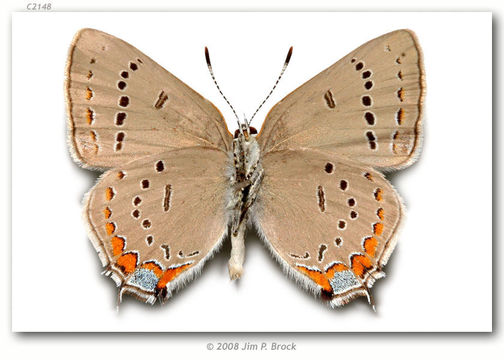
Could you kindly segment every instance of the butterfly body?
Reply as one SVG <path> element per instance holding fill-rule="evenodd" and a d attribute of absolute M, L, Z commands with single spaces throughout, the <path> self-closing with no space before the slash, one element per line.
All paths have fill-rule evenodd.
<path fill-rule="evenodd" d="M 242 274 L 245 247 L 244 246 L 244 239 L 248 220 L 249 212 L 255 201 L 264 175 L 264 171 L 260 162 L 260 150 L 259 145 L 256 140 L 256 135 L 251 132 L 247 124 L 245 123 L 240 125 L 240 129 L 235 134 L 232 145 L 233 175 L 230 179 L 231 193 L 230 208 L 232 209 L 231 214 L 231 226 L 230 230 L 231 234 L 232 250 L 229 266 L 229 270 L 231 279 L 238 279 Z"/>
<path fill-rule="evenodd" d="M 369 289 L 384 275 L 383 269 L 396 245 L 398 229 L 403 217 L 403 206 L 398 194 L 380 171 L 406 168 L 418 158 L 422 136 L 421 117 L 425 89 L 422 56 L 415 34 L 408 30 L 397 30 L 367 42 L 289 94 L 269 112 L 258 135 L 245 122 L 232 136 L 219 110 L 191 88 L 130 44 L 98 30 L 83 29 L 75 37 L 69 52 L 66 74 L 66 91 L 70 148 L 74 159 L 83 166 L 105 171 L 84 199 L 84 214 L 90 238 L 108 275 L 116 282 L 121 294 L 130 294 L 148 303 L 166 299 L 196 276 L 229 235 L 232 244 L 229 272 L 232 279 L 240 278 L 243 268 L 247 225 L 253 225 L 266 246 L 285 272 L 304 288 L 329 301 L 332 307 L 342 306 L 358 296 L 366 296 L 372 305 Z"/>

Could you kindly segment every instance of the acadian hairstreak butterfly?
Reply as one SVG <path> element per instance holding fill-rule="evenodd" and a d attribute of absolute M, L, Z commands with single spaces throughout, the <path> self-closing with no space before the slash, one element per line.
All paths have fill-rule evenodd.
<path fill-rule="evenodd" d="M 174 291 L 195 277 L 229 235 L 232 243 L 229 271 L 232 279 L 240 277 L 243 268 L 246 227 L 254 226 L 268 248 L 286 272 L 303 286 L 330 301 L 331 306 L 340 306 L 359 296 L 365 296 L 374 307 L 369 288 L 385 274 L 382 269 L 394 249 L 403 211 L 399 196 L 380 171 L 401 169 L 412 164 L 420 152 L 422 106 L 425 89 L 421 50 L 414 34 L 408 30 L 398 30 L 369 41 L 295 90 L 272 108 L 258 134 L 246 119 L 241 121 L 233 137 L 220 112 L 207 100 L 130 44 L 100 31 L 85 28 L 76 35 L 70 49 L 67 66 L 66 94 L 68 106 L 70 143 L 74 159 L 85 168 L 106 170 L 86 197 L 84 214 L 89 227 L 89 235 L 109 276 L 120 286 L 119 301 L 126 292 L 150 304 L 170 297 Z M 285 69 L 292 53 L 291 47 L 281 74 Z M 207 62 L 213 78 L 208 51 Z"/>

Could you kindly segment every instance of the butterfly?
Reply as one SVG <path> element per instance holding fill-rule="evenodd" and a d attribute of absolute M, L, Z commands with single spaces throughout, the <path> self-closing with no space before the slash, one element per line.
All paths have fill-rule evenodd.
<path fill-rule="evenodd" d="M 140 51 L 118 38 L 94 29 L 83 29 L 76 34 L 69 51 L 66 72 L 66 90 L 69 142 L 73 159 L 83 167 L 105 171 L 85 197 L 84 215 L 90 238 L 105 269 L 104 274 L 111 277 L 119 288 L 119 302 L 126 293 L 150 304 L 167 299 L 201 272 L 203 266 L 229 236 L 232 246 L 229 268 L 230 279 L 238 279 L 243 273 L 245 230 L 253 226 L 283 270 L 304 288 L 327 300 L 332 307 L 341 306 L 360 296 L 365 296 L 374 308 L 370 290 L 375 281 L 385 275 L 383 269 L 397 242 L 397 232 L 403 216 L 403 206 L 398 194 L 381 172 L 406 168 L 418 158 L 422 140 L 421 119 L 425 88 L 422 54 L 415 34 L 409 30 L 394 31 L 367 42 L 293 91 L 270 110 L 259 133 L 246 121 L 241 121 L 234 135 L 230 133 L 220 112 L 214 105 Z"/>

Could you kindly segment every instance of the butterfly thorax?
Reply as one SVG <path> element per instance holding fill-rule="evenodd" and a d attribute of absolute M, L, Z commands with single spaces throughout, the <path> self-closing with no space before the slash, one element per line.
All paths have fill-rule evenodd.
<path fill-rule="evenodd" d="M 231 184 L 233 188 L 232 204 L 233 208 L 232 225 L 232 233 L 236 235 L 239 226 L 247 220 L 247 214 L 248 210 L 253 204 L 257 195 L 263 175 L 263 169 L 260 163 L 260 148 L 254 136 L 247 131 L 241 131 L 233 140 L 232 146 L 233 152 L 233 163 L 235 171 L 231 180 Z"/>

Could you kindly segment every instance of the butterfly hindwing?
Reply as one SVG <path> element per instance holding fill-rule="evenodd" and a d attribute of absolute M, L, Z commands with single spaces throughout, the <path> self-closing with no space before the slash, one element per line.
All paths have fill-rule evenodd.
<path fill-rule="evenodd" d="M 276 105 L 268 114 L 258 138 L 263 153 L 287 149 L 296 149 L 306 147 L 336 151 L 341 155 L 364 163 L 377 169 L 397 169 L 407 166 L 413 162 L 420 148 L 422 103 L 425 90 L 422 56 L 415 34 L 408 30 L 398 30 L 372 40 L 358 48 L 295 90 Z"/>
<path fill-rule="evenodd" d="M 147 302 L 154 302 L 157 296 L 169 297 L 174 289 L 178 288 L 197 274 L 205 261 L 216 251 L 227 232 L 227 216 L 225 208 L 225 194 L 227 190 L 226 166 L 228 157 L 224 152 L 213 148 L 193 147 L 147 156 L 106 172 L 87 196 L 84 217 L 88 220 L 90 237 L 108 274 L 122 287 L 121 293 L 130 293 Z"/>
<path fill-rule="evenodd" d="M 69 117 L 69 135 L 74 157 L 84 166 L 106 168 L 124 164 L 128 161 L 147 155 L 176 148 L 195 146 L 209 146 L 228 151 L 232 138 L 220 113 L 211 103 L 137 49 L 122 40 L 103 32 L 91 29 L 82 29 L 75 37 L 69 52 L 66 74 L 66 92 Z"/>
<path fill-rule="evenodd" d="M 268 153 L 263 159 L 264 179 L 253 212 L 253 221 L 271 251 L 287 272 L 313 291 L 332 299 L 332 305 L 339 306 L 360 295 L 367 295 L 367 289 L 373 285 L 374 281 L 384 275 L 382 269 L 395 246 L 395 236 L 401 217 L 401 204 L 397 194 L 384 176 L 370 167 L 341 157 L 333 153 L 306 149 L 302 150 L 286 150 Z"/>

